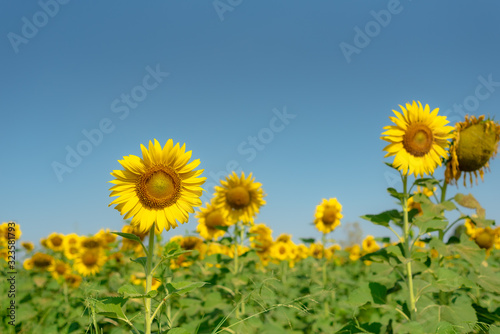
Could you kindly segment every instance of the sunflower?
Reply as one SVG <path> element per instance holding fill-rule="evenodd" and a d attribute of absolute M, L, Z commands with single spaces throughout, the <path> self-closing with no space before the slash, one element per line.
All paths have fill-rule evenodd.
<path fill-rule="evenodd" d="M 0 226 L 0 239 L 10 240 L 11 239 L 18 240 L 22 234 L 19 224 L 16 223 L 12 221 L 8 221 L 10 222 L 3 222 Z M 14 226 L 11 225 L 14 224 Z"/>
<path fill-rule="evenodd" d="M 253 224 L 254 218 L 259 212 L 260 207 L 266 204 L 266 200 L 262 199 L 266 196 L 263 191 L 261 183 L 254 182 L 255 178 L 252 178 L 252 172 L 246 177 L 243 171 L 240 178 L 233 170 L 232 175 L 227 176 L 225 180 L 221 180 L 221 186 L 215 186 L 216 193 L 215 194 L 214 203 L 218 208 L 222 208 L 228 212 L 231 219 L 245 223 L 249 223 Z"/>
<path fill-rule="evenodd" d="M 51 271 L 52 271 L 55 264 L 55 262 L 54 258 L 50 255 L 43 253 L 37 252 L 30 258 L 26 259 L 23 263 L 23 265 L 24 269 L 28 270 Z"/>
<path fill-rule="evenodd" d="M 318 243 L 311 243 L 309 247 L 309 252 L 311 256 L 317 259 L 322 259 L 325 252 L 324 247 L 322 244 Z"/>
<path fill-rule="evenodd" d="M 387 153 L 384 157 L 395 156 L 393 164 L 395 168 L 403 172 L 403 175 L 410 175 L 414 173 L 416 175 L 432 174 L 437 165 L 441 166 L 441 158 L 447 158 L 448 154 L 446 150 L 449 144 L 448 139 L 452 138 L 453 126 L 445 126 L 448 122 L 445 116 L 438 116 L 439 107 L 430 112 L 429 106 L 422 107 L 422 103 L 413 101 L 413 104 L 406 103 L 406 109 L 400 105 L 403 114 L 393 110 L 396 117 L 389 117 L 397 125 L 386 126 L 381 138 L 391 143 L 384 148 Z"/>
<path fill-rule="evenodd" d="M 485 170 L 489 169 L 489 160 L 497 154 L 500 137 L 500 125 L 492 120 L 485 120 L 484 114 L 478 118 L 466 115 L 464 122 L 458 122 L 455 126 L 455 135 L 450 150 L 451 156 L 446 165 L 445 177 L 447 183 L 455 184 L 464 172 L 464 186 L 466 186 L 466 174 L 469 173 L 470 184 L 472 185 L 474 175 L 477 185 L 478 173 L 482 181 Z"/>
<path fill-rule="evenodd" d="M 98 230 L 100 231 L 95 234 L 96 237 L 101 239 L 104 246 L 106 246 L 111 243 L 115 242 L 116 240 L 117 235 L 114 234 L 110 232 L 110 230 L 109 228 L 105 230 L 104 229 Z"/>
<path fill-rule="evenodd" d="M 74 288 L 78 288 L 80 285 L 82 281 L 82 277 L 78 275 L 70 273 L 69 273 L 65 275 L 64 278 L 69 287 Z"/>
<path fill-rule="evenodd" d="M 195 217 L 198 218 L 199 223 L 197 227 L 197 231 L 200 235 L 200 236 L 206 240 L 212 240 L 217 239 L 221 237 L 225 234 L 225 231 L 216 227 L 223 227 L 232 225 L 236 222 L 229 217 L 227 211 L 216 207 L 212 204 L 206 203 L 206 208 L 200 208 L 200 210 Z"/>
<path fill-rule="evenodd" d="M 102 249 L 103 247 L 103 241 L 100 237 L 93 235 L 95 236 L 82 236 L 80 240 L 80 246 L 82 250 L 83 251 L 90 250 L 94 250 L 98 251 Z"/>
<path fill-rule="evenodd" d="M 64 247 L 63 245 L 65 236 L 62 234 L 54 232 L 47 237 L 47 239 L 46 243 L 48 248 L 51 249 L 56 252 L 63 251 Z"/>
<path fill-rule="evenodd" d="M 34 247 L 34 244 L 31 242 L 21 242 L 21 246 L 28 252 L 29 252 L 33 251 Z"/>
<path fill-rule="evenodd" d="M 316 207 L 315 218 L 314 223 L 317 229 L 321 232 L 325 233 L 329 233 L 337 227 L 341 225 L 340 219 L 344 216 L 341 214 L 342 206 L 336 198 L 330 198 L 329 200 L 323 199 L 321 204 Z"/>
<path fill-rule="evenodd" d="M 250 237 L 250 243 L 252 248 L 256 249 L 256 250 L 260 257 L 260 253 L 269 253 L 269 250 L 273 242 L 272 234 L 272 230 L 264 224 L 253 225 L 249 230 L 249 234 L 256 234 Z"/>
<path fill-rule="evenodd" d="M 64 255 L 66 258 L 71 260 L 76 258 L 79 254 L 80 250 L 81 237 L 74 233 L 65 236 L 63 243 L 63 249 Z"/>
<path fill-rule="evenodd" d="M 361 256 L 361 249 L 359 245 L 358 244 L 354 244 L 354 245 L 347 247 L 345 249 L 349 254 L 349 258 L 351 261 L 355 261 L 359 259 Z"/>
<path fill-rule="evenodd" d="M 93 249 L 89 249 L 84 251 L 80 253 L 78 257 L 75 259 L 74 266 L 75 271 L 84 276 L 88 276 L 93 275 L 100 271 L 101 267 L 105 264 L 106 260 L 105 255 L 101 251 Z"/>
<path fill-rule="evenodd" d="M 413 209 L 417 209 L 418 210 L 418 214 L 419 216 L 423 214 L 422 208 L 420 203 L 419 202 L 415 202 L 414 199 L 413 195 L 408 199 L 407 204 L 407 210 L 409 211 Z M 428 198 L 432 196 L 436 190 L 438 188 L 434 186 L 432 190 L 425 187 L 422 187 L 418 186 L 416 191 L 414 191 L 414 194 L 424 194 Z"/>
<path fill-rule="evenodd" d="M 368 235 L 362 242 L 362 248 L 364 252 L 368 253 L 372 253 L 380 249 L 380 247 L 377 243 L 372 235 Z"/>
<path fill-rule="evenodd" d="M 126 169 L 122 170 L 115 170 L 110 174 L 116 178 L 109 183 L 116 184 L 110 188 L 111 192 L 110 197 L 118 196 L 110 205 L 116 204 L 116 208 L 127 219 L 132 217 L 131 225 L 138 227 L 142 231 L 148 231 L 154 225 L 157 233 L 177 227 L 179 222 L 184 223 L 188 221 L 188 213 L 194 213 L 194 208 L 202 204 L 200 198 L 203 190 L 201 186 L 205 181 L 206 177 L 199 177 L 204 170 L 194 170 L 200 163 L 199 159 L 195 160 L 188 164 L 191 157 L 191 151 L 186 152 L 185 143 L 181 148 L 178 142 L 174 147 L 172 139 L 169 139 L 163 148 L 155 138 L 154 145 L 150 140 L 148 149 L 141 143 L 142 159 L 134 155 L 125 156 L 119 163 Z"/>
<path fill-rule="evenodd" d="M 54 265 L 51 269 L 50 271 L 54 279 L 58 280 L 56 279 L 62 278 L 66 275 L 71 272 L 71 268 L 70 265 L 63 261 L 59 260 L 55 260 L 55 264 Z"/>

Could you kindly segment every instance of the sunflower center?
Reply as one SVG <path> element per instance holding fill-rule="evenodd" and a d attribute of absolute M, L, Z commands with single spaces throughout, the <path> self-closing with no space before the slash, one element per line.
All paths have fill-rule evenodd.
<path fill-rule="evenodd" d="M 407 152 L 414 156 L 419 157 L 424 156 L 431 150 L 434 138 L 431 129 L 425 124 L 419 123 L 412 125 L 407 129 L 406 133 L 403 138 L 403 145 Z"/>
<path fill-rule="evenodd" d="M 214 228 L 217 226 L 223 226 L 225 223 L 224 217 L 220 211 L 212 211 L 206 216 L 205 221 L 206 226 L 210 228 Z"/>
<path fill-rule="evenodd" d="M 100 243 L 97 241 L 93 239 L 89 239 L 82 242 L 82 245 L 84 248 L 91 249 L 99 248 L 100 247 Z"/>
<path fill-rule="evenodd" d="M 241 209 L 247 207 L 250 202 L 250 195 L 249 191 L 245 188 L 241 186 L 238 186 L 231 189 L 227 192 L 226 198 L 229 205 L 234 209 Z"/>
<path fill-rule="evenodd" d="M 90 267 L 96 265 L 98 261 L 98 255 L 92 252 L 86 252 L 82 257 L 82 262 L 85 266 Z"/>
<path fill-rule="evenodd" d="M 63 241 L 63 239 L 59 236 L 54 236 L 51 240 L 53 245 L 57 247 L 61 245 Z"/>
<path fill-rule="evenodd" d="M 286 252 L 286 248 L 283 246 L 281 246 L 279 250 L 280 255 L 281 254 L 285 254 Z"/>
<path fill-rule="evenodd" d="M 66 266 L 63 264 L 58 264 L 55 269 L 56 272 L 60 275 L 64 274 L 66 271 Z"/>
<path fill-rule="evenodd" d="M 337 211 L 335 208 L 331 207 L 328 207 L 324 210 L 322 220 L 323 224 L 328 225 L 332 225 L 335 221 L 337 218 Z"/>
<path fill-rule="evenodd" d="M 177 173 L 168 167 L 164 166 L 155 166 L 144 174 L 137 180 L 136 187 L 136 191 L 140 201 L 143 205 L 151 209 L 162 209 L 171 205 L 174 204 L 180 195 L 181 181 Z"/>
<path fill-rule="evenodd" d="M 475 241 L 477 245 L 481 248 L 485 249 L 489 249 L 493 247 L 494 243 L 494 236 L 486 230 L 477 235 Z"/>
<path fill-rule="evenodd" d="M 51 262 L 49 257 L 44 256 L 39 257 L 35 258 L 33 262 L 35 267 L 44 269 L 45 268 L 49 266 Z"/>

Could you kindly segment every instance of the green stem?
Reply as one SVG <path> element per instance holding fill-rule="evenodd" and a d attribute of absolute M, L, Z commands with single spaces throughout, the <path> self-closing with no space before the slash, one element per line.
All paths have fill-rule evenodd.
<path fill-rule="evenodd" d="M 444 179 L 443 182 L 444 183 L 441 189 L 441 196 L 440 203 L 443 203 L 446 199 L 446 194 L 448 182 L 447 184 L 446 179 Z M 443 230 L 439 230 L 439 238 L 442 242 L 443 241 L 445 233 Z"/>
<path fill-rule="evenodd" d="M 150 292 L 152 284 L 152 261 L 154 253 L 154 243 L 155 237 L 154 230 L 155 228 L 153 224 L 149 232 L 149 241 L 145 271 L 146 277 L 146 288 L 145 292 L 146 294 Z M 151 326 L 152 322 L 151 313 L 151 298 L 144 298 L 145 314 L 145 334 L 151 334 Z"/>
<path fill-rule="evenodd" d="M 404 231 L 404 235 L 405 255 L 407 263 L 406 265 L 407 273 L 407 278 L 409 294 L 409 299 L 410 319 L 415 320 L 415 311 L 416 313 L 415 304 L 415 300 L 413 286 L 412 270 L 411 253 L 411 247 L 410 232 L 408 218 L 407 204 L 409 196 L 407 185 L 407 174 L 403 178 L 403 213 L 404 225 L 403 227 Z"/>

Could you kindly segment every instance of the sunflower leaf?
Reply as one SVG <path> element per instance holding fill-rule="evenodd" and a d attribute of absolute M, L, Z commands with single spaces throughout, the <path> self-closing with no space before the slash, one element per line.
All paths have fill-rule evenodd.
<path fill-rule="evenodd" d="M 360 217 L 362 218 L 372 222 L 377 225 L 385 226 L 388 227 L 391 220 L 393 220 L 391 221 L 400 220 L 400 214 L 398 210 L 389 210 L 376 215 L 368 214 Z"/>
<path fill-rule="evenodd" d="M 169 294 L 174 294 L 181 295 L 203 286 L 208 283 L 204 282 L 198 282 L 178 281 L 180 282 L 175 282 L 167 283 L 165 286 Z"/>
<path fill-rule="evenodd" d="M 147 257 L 139 257 L 141 258 L 133 259 L 129 259 L 133 262 L 137 263 L 141 265 L 145 268 L 146 268 Z"/>
<path fill-rule="evenodd" d="M 141 243 L 143 242 L 141 240 L 137 235 L 129 233 L 115 232 L 110 232 L 112 233 L 123 237 L 124 238 L 135 241 Z"/>

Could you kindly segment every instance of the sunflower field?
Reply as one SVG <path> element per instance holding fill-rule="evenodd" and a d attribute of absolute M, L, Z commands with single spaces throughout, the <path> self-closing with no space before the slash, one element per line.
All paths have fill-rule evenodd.
<path fill-rule="evenodd" d="M 22 226 L 11 220 L 0 225 L 0 266 L 4 274 L 1 285 L 0 333 L 166 333 L 170 334 L 215 333 L 328 333 L 500 333 L 500 230 L 472 194 L 447 195 L 447 189 L 460 182 L 469 187 L 483 179 L 491 158 L 496 155 L 500 138 L 500 124 L 484 117 L 469 116 L 453 126 L 429 106 L 413 101 L 394 112 L 380 139 L 387 141 L 386 157 L 395 157 L 387 166 L 401 175 L 402 189 L 389 188 L 385 194 L 394 198 L 397 207 L 361 216 L 367 221 L 387 228 L 387 237 L 364 236 L 363 242 L 343 248 L 334 241 L 335 229 L 341 225 L 343 207 L 336 197 L 320 199 L 316 208 L 311 208 L 311 217 L 315 228 L 323 234 L 321 240 L 299 238 L 297 244 L 289 234 L 273 235 L 272 224 L 259 223 L 259 209 L 266 204 L 264 187 L 252 173 L 232 173 L 221 180 L 210 203 L 201 203 L 204 181 L 203 170 L 196 169 L 201 161 L 191 159 L 191 151 L 170 139 L 164 146 L 155 140 L 141 146 L 142 157 L 130 155 L 118 161 L 124 169 L 112 171 L 111 204 L 125 219 L 119 232 L 106 227 L 90 235 L 51 233 L 36 244 L 22 239 Z M 192 235 L 175 235 L 173 230 L 180 224 L 192 224 Z M 433 177 L 436 168 L 444 168 L 444 180 Z"/>

